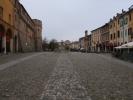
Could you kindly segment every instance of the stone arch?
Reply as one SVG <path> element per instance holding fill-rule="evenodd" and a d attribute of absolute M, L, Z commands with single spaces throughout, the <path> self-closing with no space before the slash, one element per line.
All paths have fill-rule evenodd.
<path fill-rule="evenodd" d="M 13 34 L 12 36 L 12 31 L 9 27 L 9 29 L 7 29 L 6 34 L 6 36 L 9 36 L 9 38 L 12 38 Z"/>
<path fill-rule="evenodd" d="M 14 52 L 17 52 L 17 40 L 18 38 L 16 34 L 13 39 L 13 46 Z"/>
<path fill-rule="evenodd" d="M 1 23 L 0 26 L 0 53 L 3 52 L 4 52 L 3 45 L 3 38 L 5 34 L 5 28 Z"/>
<path fill-rule="evenodd" d="M 9 29 L 7 29 L 6 34 L 6 52 L 11 52 L 11 41 L 12 35 L 12 31 L 9 27 Z"/>
<path fill-rule="evenodd" d="M 0 25 L 0 36 L 3 36 L 5 32 L 5 28 L 1 23 Z"/>

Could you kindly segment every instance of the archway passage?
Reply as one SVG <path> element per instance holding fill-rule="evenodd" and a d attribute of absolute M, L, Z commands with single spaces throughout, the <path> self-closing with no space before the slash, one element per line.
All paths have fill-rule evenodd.
<path fill-rule="evenodd" d="M 17 36 L 15 34 L 14 41 L 14 52 L 17 52 Z"/>
<path fill-rule="evenodd" d="M 3 43 L 3 39 L 5 31 L 5 30 L 4 26 L 0 24 L 0 53 L 4 52 Z"/>
<path fill-rule="evenodd" d="M 9 52 L 11 52 L 11 43 L 12 33 L 11 29 L 8 29 L 6 33 L 6 50 L 7 54 Z"/>

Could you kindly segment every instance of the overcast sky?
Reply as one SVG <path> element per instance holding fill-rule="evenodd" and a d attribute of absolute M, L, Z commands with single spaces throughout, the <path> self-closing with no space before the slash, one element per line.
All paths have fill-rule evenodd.
<path fill-rule="evenodd" d="M 43 24 L 43 37 L 47 37 L 45 38 L 50 39 L 54 38 L 60 41 L 61 40 L 73 40 L 71 41 L 77 40 L 81 37 L 84 36 L 84 31 L 87 30 L 88 30 L 90 34 L 90 31 L 98 27 L 99 27 L 110 20 L 109 19 L 116 15 L 116 13 L 120 13 L 122 9 L 126 10 L 133 4 L 133 0 L 21 0 L 22 3 L 27 10 L 31 16 L 32 18 L 36 18 L 42 20 Z"/>

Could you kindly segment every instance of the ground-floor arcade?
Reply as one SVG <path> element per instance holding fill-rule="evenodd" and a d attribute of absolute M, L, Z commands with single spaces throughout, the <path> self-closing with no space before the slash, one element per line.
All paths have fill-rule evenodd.
<path fill-rule="evenodd" d="M 18 35 L 14 34 L 14 29 L 12 28 L 13 27 L 5 23 L 1 22 L 0 23 L 0 53 L 2 54 L 3 53 L 4 54 L 16 52 L 18 51 L 18 41 L 17 36 Z"/>

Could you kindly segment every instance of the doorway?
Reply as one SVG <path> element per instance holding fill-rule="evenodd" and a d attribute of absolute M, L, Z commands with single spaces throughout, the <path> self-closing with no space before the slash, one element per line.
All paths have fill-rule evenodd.
<path fill-rule="evenodd" d="M 17 36 L 15 34 L 14 41 L 14 51 L 16 54 L 17 50 Z"/>
<path fill-rule="evenodd" d="M 3 46 L 3 39 L 5 30 L 3 25 L 0 24 L 0 53 L 4 52 L 3 49 L 4 51 Z"/>
<path fill-rule="evenodd" d="M 11 43 L 12 33 L 10 29 L 8 29 L 6 35 L 6 51 L 7 53 L 11 52 Z"/>

